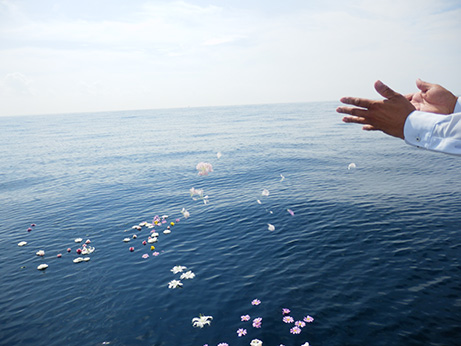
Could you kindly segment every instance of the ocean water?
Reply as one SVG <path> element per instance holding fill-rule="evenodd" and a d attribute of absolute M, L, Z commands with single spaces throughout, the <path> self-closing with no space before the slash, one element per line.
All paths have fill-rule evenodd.
<path fill-rule="evenodd" d="M 461 335 L 461 183 L 461 158 L 416 149 L 380 133 L 362 132 L 358 126 L 343 124 L 335 110 L 336 102 L 154 110 L 0 118 L 0 345 L 219 345 L 249 345 L 252 339 L 261 339 L 264 345 L 397 345 L 460 345 Z M 131 228 L 143 221 L 151 222 L 156 215 L 168 215 L 168 223 L 155 227 L 159 234 L 154 257 L 149 245 L 141 245 L 152 231 L 145 227 L 139 231 Z M 294 321 L 310 315 L 315 319 L 302 328 L 300 334 L 289 333 L 294 324 L 282 322 L 282 308 L 289 308 Z M 176 265 L 185 266 L 197 276 L 183 282 L 182 288 L 168 289 L 168 283 L 181 276 L 170 271 Z M 78 236 L 95 248 L 89 262 L 75 263 Z M 214 317 L 209 326 L 194 328 L 190 322 L 201 314 Z M 195 166 L 200 162 L 211 162 L 214 171 L 199 177 Z M 209 203 L 190 197 L 190 188 L 203 189 Z M 252 327 L 252 319 L 262 317 L 261 329 Z M 162 233 L 170 222 L 176 222 L 168 235 Z M 50 265 L 44 272 L 36 269 L 41 262 Z M 236 335 L 239 328 L 247 329 L 245 337 Z M 184 207 L 191 214 L 186 220 L 181 212 Z M 241 321 L 241 315 L 251 315 L 250 321 Z M 44 258 L 34 255 L 39 250 L 45 250 Z M 21 241 L 29 242 L 24 248 L 16 245 Z M 125 244 L 123 238 L 138 236 Z M 350 163 L 356 163 L 356 169 L 347 169 Z M 251 305 L 258 298 L 262 304 Z"/>

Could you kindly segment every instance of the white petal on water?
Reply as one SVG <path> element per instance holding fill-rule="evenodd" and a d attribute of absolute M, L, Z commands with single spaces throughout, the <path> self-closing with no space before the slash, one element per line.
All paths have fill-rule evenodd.
<path fill-rule="evenodd" d="M 21 247 L 27 245 L 27 242 L 26 241 L 22 241 L 18 243 L 18 246 Z"/>
<path fill-rule="evenodd" d="M 38 256 L 44 256 L 45 255 L 45 251 L 44 250 L 40 250 L 35 254 Z"/>
<path fill-rule="evenodd" d="M 83 241 L 83 239 L 81 238 L 77 238 L 73 241 L 75 241 L 75 243 L 79 243 Z"/>
<path fill-rule="evenodd" d="M 195 275 L 192 271 L 188 271 L 186 272 L 182 274 L 181 273 L 180 279 L 192 279 L 196 276 Z"/>
<path fill-rule="evenodd" d="M 354 163 L 350 163 L 348 166 L 348 170 L 355 169 L 356 168 L 356 164 Z"/>
<path fill-rule="evenodd" d="M 173 273 L 174 274 L 181 272 L 182 272 L 186 269 L 188 268 L 184 266 L 176 266 L 171 269 L 171 270 Z"/>
<path fill-rule="evenodd" d="M 181 287 L 183 284 L 178 280 L 173 280 L 169 282 L 168 285 L 169 288 L 174 288 L 172 289 L 179 287 Z"/>
<path fill-rule="evenodd" d="M 219 160 L 222 156 L 222 153 L 220 152 L 219 151 L 216 155 Z"/>
<path fill-rule="evenodd" d="M 281 179 L 280 181 L 282 181 L 280 182 L 284 181 L 285 177 L 281 174 L 280 173 Z"/>
<path fill-rule="evenodd" d="M 269 223 L 268 224 L 268 230 L 270 231 L 274 231 L 275 230 L 275 226 Z"/>
<path fill-rule="evenodd" d="M 41 264 L 36 268 L 39 270 L 44 270 L 49 267 L 48 266 L 47 264 Z"/>
<path fill-rule="evenodd" d="M 171 230 L 167 229 L 162 232 L 165 234 L 170 234 L 171 232 Z"/>
<path fill-rule="evenodd" d="M 262 196 L 269 196 L 270 193 L 269 192 L 267 189 L 263 189 L 262 194 Z"/>
<path fill-rule="evenodd" d="M 258 204 L 262 204 L 262 203 L 258 198 L 257 202 Z"/>
<path fill-rule="evenodd" d="M 124 238 L 123 240 L 124 242 L 128 242 L 132 239 L 128 238 Z"/>
<path fill-rule="evenodd" d="M 75 263 L 79 263 L 85 260 L 81 257 L 78 257 L 74 259 L 73 262 Z"/>

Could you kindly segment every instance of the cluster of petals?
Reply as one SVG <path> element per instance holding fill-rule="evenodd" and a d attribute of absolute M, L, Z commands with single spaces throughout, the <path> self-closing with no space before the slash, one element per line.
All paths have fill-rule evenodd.
<path fill-rule="evenodd" d="M 201 162 L 197 164 L 196 168 L 198 171 L 198 175 L 205 176 L 203 175 L 208 175 L 209 172 L 213 172 L 213 169 L 211 164 L 209 163 Z"/>
<path fill-rule="evenodd" d="M 180 281 L 176 280 L 173 280 L 168 283 L 168 287 L 172 289 L 180 287 L 184 286 L 183 285 Z"/>
<path fill-rule="evenodd" d="M 202 328 L 206 325 L 210 325 L 213 318 L 212 316 L 205 316 L 200 314 L 200 316 L 198 317 L 193 318 L 192 321 L 193 326 L 196 327 Z"/>

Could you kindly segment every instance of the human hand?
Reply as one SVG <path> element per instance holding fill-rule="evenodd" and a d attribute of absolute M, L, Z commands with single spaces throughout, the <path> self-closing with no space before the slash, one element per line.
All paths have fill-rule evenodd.
<path fill-rule="evenodd" d="M 348 114 L 353 116 L 345 116 L 342 120 L 347 123 L 354 123 L 363 124 L 363 130 L 379 130 L 389 135 L 404 139 L 404 127 L 405 121 L 409 114 L 417 108 L 404 96 L 394 91 L 380 81 L 376 81 L 374 86 L 377 92 L 385 98 L 384 100 L 370 100 L 361 98 L 347 97 L 339 99 L 342 103 L 356 106 L 358 107 L 338 107 L 336 111 L 340 113 Z"/>
<path fill-rule="evenodd" d="M 457 97 L 451 93 L 451 92 L 439 85 L 425 82 L 420 79 L 417 79 L 416 84 L 420 92 L 406 95 L 406 98 L 414 105 L 417 110 L 426 112 L 442 114 L 449 114 L 453 113 L 457 101 Z"/>

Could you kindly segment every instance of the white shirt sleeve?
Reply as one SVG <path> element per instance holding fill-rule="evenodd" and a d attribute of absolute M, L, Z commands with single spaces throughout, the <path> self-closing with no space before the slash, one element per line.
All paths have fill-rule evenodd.
<path fill-rule="evenodd" d="M 453 114 L 447 115 L 443 115 L 418 111 L 412 112 L 407 118 L 404 127 L 404 131 L 405 143 L 422 148 L 456 155 L 461 155 L 461 98 L 458 98 Z"/>

